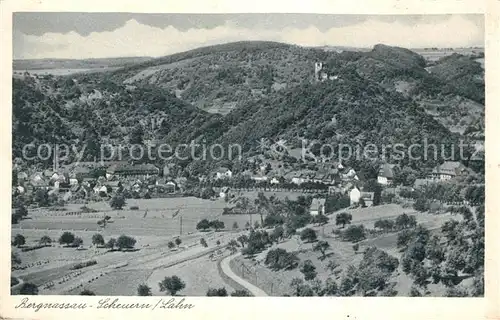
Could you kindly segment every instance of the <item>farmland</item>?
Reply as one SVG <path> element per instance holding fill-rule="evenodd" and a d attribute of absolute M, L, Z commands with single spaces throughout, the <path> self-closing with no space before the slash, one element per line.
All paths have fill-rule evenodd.
<path fill-rule="evenodd" d="M 76 294 L 85 288 L 100 294 L 135 295 L 138 284 L 147 283 L 151 285 L 155 294 L 158 289 L 157 279 L 173 272 L 185 276 L 187 283 L 186 293 L 193 295 L 204 295 L 209 286 L 224 286 L 221 279 L 217 275 L 217 266 L 215 261 L 209 261 L 207 255 L 217 249 L 217 243 L 224 244 L 238 235 L 232 232 L 196 232 L 196 223 L 202 219 L 220 219 L 226 223 L 226 228 L 231 228 L 234 221 L 243 226 L 250 217 L 246 216 L 221 216 L 222 208 L 226 205 L 222 200 L 214 201 L 186 197 L 182 198 L 127 200 L 127 207 L 122 210 L 110 210 L 108 202 L 89 203 L 87 207 L 98 211 L 94 213 L 73 214 L 80 210 L 81 204 L 67 204 L 64 211 L 53 211 L 45 209 L 32 210 L 30 217 L 11 230 L 13 235 L 22 234 L 26 240 L 26 246 L 36 245 L 42 236 L 49 236 L 53 241 L 51 245 L 38 249 L 24 252 L 17 248 L 13 248 L 22 261 L 20 270 L 13 271 L 12 275 L 40 286 L 41 294 Z M 129 252 L 108 252 L 108 249 L 92 247 L 92 236 L 98 232 L 107 240 L 125 234 L 135 238 L 137 251 Z M 55 244 L 63 231 L 69 231 L 83 240 L 83 251 Z M 79 262 L 91 260 L 96 260 L 98 264 L 75 271 L 71 267 Z M 167 244 L 175 237 L 182 239 L 182 244 L 175 250 L 167 249 Z M 105 215 L 112 217 L 105 228 L 99 227 L 96 222 Z M 209 247 L 202 247 L 199 240 L 204 237 Z M 136 205 L 141 210 L 129 210 Z M 179 211 L 178 216 L 172 217 L 175 211 Z M 180 228 L 182 216 L 182 235 Z M 52 288 L 46 284 L 55 284 Z"/>

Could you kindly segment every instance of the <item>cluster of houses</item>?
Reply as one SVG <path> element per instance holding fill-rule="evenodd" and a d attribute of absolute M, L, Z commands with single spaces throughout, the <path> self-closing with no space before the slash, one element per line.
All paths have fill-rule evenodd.
<path fill-rule="evenodd" d="M 108 196 L 117 191 L 128 191 L 139 197 L 159 197 L 183 192 L 187 179 L 177 176 L 172 170 L 172 165 L 166 165 L 162 170 L 151 164 L 133 164 L 122 161 L 110 161 L 106 162 L 81 162 L 76 165 L 68 165 L 63 167 L 31 172 L 21 170 L 17 170 L 17 177 L 18 185 L 13 188 L 14 192 L 20 194 L 34 192 L 39 189 L 47 190 L 49 194 L 55 194 L 62 195 L 64 200 L 69 200 L 73 198 L 86 198 L 96 195 L 103 197 Z M 374 192 L 363 192 L 360 187 L 362 179 L 353 167 L 345 167 L 340 163 L 335 165 L 318 164 L 315 170 L 292 170 L 285 173 L 283 169 L 279 170 L 271 170 L 269 163 L 262 163 L 259 169 L 255 171 L 244 171 L 235 175 L 228 167 L 219 167 L 210 176 L 197 177 L 202 182 L 208 180 L 219 181 L 225 189 L 220 191 L 220 197 L 227 197 L 229 193 L 228 181 L 240 176 L 244 176 L 258 183 L 264 183 L 275 187 L 295 185 L 305 189 L 320 185 L 331 194 L 341 193 L 349 195 L 351 205 L 363 204 L 367 206 L 372 205 L 374 198 Z M 459 162 L 447 161 L 433 169 L 428 178 L 415 180 L 414 189 L 439 181 L 448 181 L 460 176 L 466 175 L 471 171 Z M 398 167 L 392 164 L 382 164 L 379 170 L 377 180 L 380 185 L 386 188 L 391 188 L 394 184 L 395 173 Z M 324 201 L 319 199 L 313 202 L 311 213 L 318 214 L 324 211 Z"/>
<path fill-rule="evenodd" d="M 96 195 L 103 197 L 111 195 L 115 191 L 126 191 L 137 194 L 141 198 L 147 194 L 151 197 L 174 194 L 181 190 L 185 182 L 183 178 L 173 178 L 165 174 L 161 175 L 160 169 L 151 164 L 131 164 L 119 161 L 113 162 L 81 162 L 75 165 L 71 165 L 39 171 L 29 172 L 18 169 L 17 176 L 18 185 L 14 188 L 14 192 L 21 194 L 35 192 L 40 189 L 47 190 L 49 195 L 53 194 L 62 195 L 62 199 L 67 201 L 73 198 L 86 198 Z M 168 172 L 168 166 L 163 170 Z"/>

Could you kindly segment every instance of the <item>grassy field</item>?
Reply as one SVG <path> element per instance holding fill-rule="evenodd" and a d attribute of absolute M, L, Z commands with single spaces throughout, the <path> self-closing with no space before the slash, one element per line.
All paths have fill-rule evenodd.
<path fill-rule="evenodd" d="M 179 264 L 166 269 L 159 269 L 153 272 L 146 282 L 152 289 L 153 295 L 165 295 L 165 292 L 160 292 L 158 283 L 166 277 L 176 275 L 182 279 L 186 284 L 186 288 L 179 293 L 180 295 L 193 296 L 206 296 L 206 291 L 210 288 L 218 288 L 225 287 L 228 292 L 234 291 L 220 276 L 217 269 L 217 261 L 210 260 L 208 256 L 205 256 L 200 258 Z"/>

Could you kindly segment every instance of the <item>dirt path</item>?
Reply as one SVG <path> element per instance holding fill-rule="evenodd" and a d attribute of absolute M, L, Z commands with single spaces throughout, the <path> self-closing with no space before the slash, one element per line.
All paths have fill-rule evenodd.
<path fill-rule="evenodd" d="M 266 292 L 250 283 L 242 278 L 241 278 L 232 271 L 230 267 L 230 261 L 234 258 L 240 255 L 242 253 L 237 253 L 237 254 L 229 256 L 225 258 L 221 261 L 221 268 L 223 273 L 230 278 L 239 284 L 247 289 L 252 295 L 256 297 L 263 296 L 268 296 Z"/>

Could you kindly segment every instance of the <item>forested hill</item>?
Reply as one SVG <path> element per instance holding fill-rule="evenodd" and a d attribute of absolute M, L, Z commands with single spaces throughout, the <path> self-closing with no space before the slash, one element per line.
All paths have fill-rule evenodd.
<path fill-rule="evenodd" d="M 234 108 L 250 100 L 256 100 L 281 90 L 312 82 L 314 77 L 314 62 L 322 62 L 327 73 L 334 76 L 346 72 L 355 72 L 366 79 L 378 82 L 388 90 L 397 90 L 412 96 L 433 97 L 437 95 L 458 95 L 484 104 L 484 79 L 481 84 L 481 66 L 471 58 L 459 55 L 460 59 L 440 59 L 433 68 L 444 71 L 429 73 L 426 69 L 427 63 L 422 56 L 408 49 L 377 44 L 371 51 L 365 52 L 344 51 L 340 52 L 322 50 L 318 48 L 307 48 L 273 42 L 237 42 L 228 44 L 201 48 L 141 63 L 112 72 L 113 81 L 139 85 L 147 84 L 162 87 L 176 93 L 178 97 L 202 109 L 225 114 Z M 450 85 L 448 78 L 440 75 L 447 72 L 455 79 L 460 79 L 459 85 Z M 464 70 L 468 76 L 463 75 Z"/>
<path fill-rule="evenodd" d="M 286 140 L 290 146 L 300 147 L 302 139 L 335 145 L 347 144 L 353 147 L 358 145 L 364 146 L 370 143 L 379 146 L 400 143 L 408 147 L 412 144 L 421 143 L 427 138 L 428 143 L 443 144 L 457 143 L 459 135 L 450 132 L 411 100 L 395 92 L 390 92 L 375 84 L 356 75 L 349 76 L 345 75 L 341 79 L 321 83 L 305 84 L 299 87 L 282 91 L 264 99 L 246 104 L 232 111 L 224 120 L 230 128 L 220 140 L 225 141 L 237 142 L 250 149 L 262 138 L 281 139 Z M 434 162 L 426 164 L 432 166 Z"/>
<path fill-rule="evenodd" d="M 419 55 L 407 49 L 378 45 L 368 52 L 330 52 L 276 43 L 255 43 L 249 42 L 204 48 L 142 63 L 113 72 L 57 77 L 31 77 L 13 80 L 13 157 L 19 157 L 23 145 L 27 143 L 62 142 L 78 146 L 87 145 L 85 160 L 93 160 L 101 144 L 167 142 L 172 145 L 198 140 L 207 142 L 240 143 L 246 152 L 254 151 L 260 137 L 272 140 L 284 139 L 294 146 L 300 146 L 301 139 L 315 140 L 336 145 L 341 143 L 354 145 L 402 143 L 406 146 L 427 140 L 441 144 L 457 143 L 460 134 L 451 134 L 446 126 L 427 110 L 427 100 L 436 99 L 444 114 L 455 108 L 450 97 L 461 99 L 462 106 L 468 106 L 463 101 L 484 99 L 484 86 L 481 90 L 482 73 L 471 58 L 458 56 L 440 60 L 433 64 L 431 72 L 427 72 L 428 63 Z M 324 72 L 336 76 L 323 82 L 313 82 L 313 68 L 316 61 L 325 62 Z M 205 112 L 199 103 L 212 106 L 230 104 L 232 111 L 225 116 Z M 477 82 L 476 90 L 463 91 L 469 81 Z M 447 85 L 448 79 L 462 79 L 454 86 Z M 414 163 L 413 167 L 421 167 L 423 163 Z M 435 164 L 431 162 L 424 165 L 431 167 Z"/>

